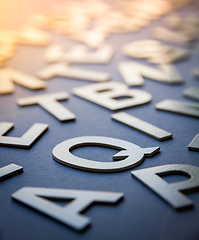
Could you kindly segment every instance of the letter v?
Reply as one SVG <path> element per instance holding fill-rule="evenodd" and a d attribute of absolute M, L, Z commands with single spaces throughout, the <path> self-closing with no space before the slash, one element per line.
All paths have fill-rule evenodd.
<path fill-rule="evenodd" d="M 2 136 L 5 134 L 11 129 L 14 127 L 14 124 L 9 122 L 1 122 L 0 125 L 0 145 L 3 146 L 8 146 L 26 148 L 30 148 L 39 137 L 47 130 L 48 126 L 48 124 L 36 123 L 27 131 L 24 133 L 22 137 L 14 137 Z"/>

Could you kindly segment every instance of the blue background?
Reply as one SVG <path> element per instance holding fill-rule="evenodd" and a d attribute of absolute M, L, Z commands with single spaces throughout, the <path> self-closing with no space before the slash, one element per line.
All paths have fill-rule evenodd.
<path fill-rule="evenodd" d="M 106 240 L 111 239 L 120 240 L 137 239 L 170 240 L 174 239 L 189 240 L 199 239 L 199 192 L 187 195 L 194 203 L 195 209 L 179 212 L 175 210 L 140 182 L 131 176 L 131 170 L 115 173 L 95 173 L 82 171 L 64 166 L 53 160 L 52 155 L 53 148 L 64 140 L 80 136 L 104 136 L 122 139 L 136 144 L 143 148 L 155 146 L 160 146 L 160 153 L 151 158 L 146 158 L 142 164 L 132 170 L 137 170 L 161 165 L 177 163 L 194 165 L 199 167 L 199 152 L 188 151 L 187 146 L 199 131 L 198 118 L 191 117 L 155 110 L 155 104 L 165 99 L 171 99 L 195 102 L 183 96 L 183 90 L 191 86 L 199 86 L 199 81 L 194 78 L 190 72 L 192 68 L 198 66 L 199 56 L 194 46 L 187 48 L 191 55 L 190 59 L 182 62 L 175 63 L 176 67 L 184 78 L 185 83 L 181 85 L 168 85 L 145 78 L 145 84 L 141 87 L 136 87 L 150 93 L 153 98 L 151 103 L 125 110 L 128 113 L 157 126 L 173 134 L 173 139 L 161 142 L 115 121 L 110 118 L 114 112 L 80 98 L 71 94 L 71 90 L 76 87 L 92 84 L 86 81 L 67 79 L 57 77 L 48 81 L 48 87 L 44 90 L 33 91 L 17 85 L 14 94 L 0 95 L 0 121 L 14 122 L 15 127 L 6 136 L 20 136 L 35 123 L 49 123 L 49 129 L 29 150 L 5 147 L 0 147 L 0 167 L 13 163 L 23 166 L 24 172 L 0 183 L 0 231 L 2 240 L 19 239 L 37 240 L 42 239 L 67 239 Z M 97 204 L 85 211 L 85 215 L 91 218 L 92 224 L 89 228 L 80 233 L 11 199 L 11 194 L 25 186 L 36 187 L 77 189 L 90 190 L 124 192 L 124 200 L 114 206 Z M 108 38 L 107 42 L 114 45 L 116 50 L 113 60 L 105 65 L 73 65 L 83 68 L 111 73 L 111 81 L 124 82 L 117 69 L 117 64 L 121 61 L 130 61 L 131 59 L 122 55 L 120 51 L 121 46 L 131 41 L 151 38 L 151 31 L 153 27 L 163 25 L 164 17 L 153 22 L 147 27 L 136 33 L 126 34 L 115 34 Z M 65 91 L 70 94 L 69 100 L 59 102 L 76 115 L 76 121 L 62 123 L 39 106 L 20 107 L 15 104 L 18 98 L 56 92 Z M 7 65 L 36 77 L 37 72 L 46 66 L 43 59 L 45 47 L 20 46 L 13 59 Z M 2 15 L 1 26 L 16 29 L 26 22 L 29 15 L 45 9 L 50 1 L 39 2 L 23 1 L 7 1 L 5 8 L 12 5 L 13 13 L 8 21 L 6 15 Z M 98 161 L 112 161 L 112 157 L 117 151 L 105 148 L 87 147 L 74 150 L 75 155 Z M 51 34 L 54 43 L 61 43 L 68 49 L 76 43 L 63 36 Z M 165 178 L 168 182 L 187 179 L 181 176 Z M 190 8 L 181 10 L 182 14 L 192 13 Z M 146 60 L 132 59 L 138 62 L 149 65 Z"/>

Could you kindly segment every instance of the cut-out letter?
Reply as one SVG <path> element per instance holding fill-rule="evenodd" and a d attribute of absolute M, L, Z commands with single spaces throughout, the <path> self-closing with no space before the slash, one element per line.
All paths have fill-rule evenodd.
<path fill-rule="evenodd" d="M 69 63 L 73 63 L 94 64 L 104 64 L 110 61 L 113 56 L 114 52 L 114 47 L 108 44 L 104 44 L 98 49 L 94 52 L 89 52 L 86 46 L 82 45 L 76 45 L 69 51 L 65 52 L 61 45 L 53 45 L 51 46 L 47 49 L 45 57 L 46 61 L 50 63 L 63 61 L 64 62 Z"/>
<path fill-rule="evenodd" d="M 140 40 L 142 41 L 137 41 L 131 42 L 127 44 L 122 47 L 122 53 L 127 56 L 134 58 L 147 58 L 147 59 L 150 63 L 159 64 L 163 64 L 170 63 L 188 58 L 189 56 L 189 52 L 185 49 L 180 48 L 166 45 L 162 44 L 160 41 L 152 40 Z"/>
<path fill-rule="evenodd" d="M 178 84 L 183 82 L 182 76 L 178 73 L 177 69 L 171 64 L 167 64 L 159 65 L 160 69 L 156 69 L 136 62 L 130 61 L 132 62 L 123 62 L 119 63 L 118 68 L 118 69 L 124 80 L 129 86 L 139 86 L 144 84 L 144 80 L 143 77 L 145 77 L 158 81 L 171 84 Z"/>
<path fill-rule="evenodd" d="M 167 111 L 179 114 L 195 117 L 199 118 L 199 104 L 197 103 L 187 102 L 174 100 L 166 99 L 167 100 L 163 100 L 163 101 L 156 104 L 156 109 L 160 110 Z"/>
<path fill-rule="evenodd" d="M 118 139 L 106 137 L 98 136 L 86 136 L 82 137 L 78 137 L 64 141 L 56 146 L 53 150 L 53 158 L 58 162 L 67 166 L 88 171 L 103 172 L 115 172 L 130 169 L 138 165 L 143 161 L 145 157 L 151 157 L 161 149 L 158 147 L 142 148 L 130 142 Z M 108 147 L 114 149 L 119 150 L 119 152 L 113 156 L 114 162 L 102 162 L 90 160 L 82 158 L 76 156 L 71 153 L 72 150 L 82 146 L 99 146 Z"/>
<path fill-rule="evenodd" d="M 152 97 L 149 93 L 145 91 L 132 89 L 128 89 L 128 88 L 125 84 L 117 82 L 109 82 L 105 83 L 98 83 L 81 87 L 75 88 L 72 90 L 73 94 L 78 96 L 95 103 L 111 110 L 118 110 L 130 107 L 132 107 L 147 103 L 151 101 Z M 128 99 L 120 100 L 116 100 L 116 99 L 121 97 L 128 97 Z"/>
<path fill-rule="evenodd" d="M 195 68 L 192 70 L 193 74 L 196 78 L 199 78 L 199 67 L 198 67 L 196 68 Z"/>
<path fill-rule="evenodd" d="M 31 97 L 21 98 L 17 100 L 17 104 L 20 106 L 27 106 L 37 104 L 39 105 L 49 112 L 54 116 L 61 121 L 66 121 L 73 120 L 75 119 L 75 115 L 57 101 L 60 100 L 64 100 L 68 99 L 69 95 L 65 92 L 59 92 L 55 93 L 52 93 L 43 95 L 39 95 Z"/>
<path fill-rule="evenodd" d="M 36 123 L 28 130 L 24 133 L 22 137 L 16 137 L 2 136 L 5 134 L 11 129 L 14 127 L 14 124 L 9 122 L 1 122 L 0 125 L 0 145 L 3 146 L 10 146 L 24 148 L 30 148 L 43 133 L 47 130 L 48 126 L 48 124 Z"/>
<path fill-rule="evenodd" d="M 111 115 L 112 119 L 131 127 L 144 133 L 160 141 L 172 138 L 172 134 L 153 125 L 140 119 L 133 116 L 124 112 L 120 112 Z"/>
<path fill-rule="evenodd" d="M 132 175 L 142 182 L 151 189 L 168 203 L 176 209 L 182 209 L 188 207 L 193 207 L 193 204 L 191 200 L 185 196 L 182 192 L 186 193 L 191 190 L 199 189 L 199 167 L 189 165 L 179 164 L 172 164 L 170 165 L 166 165 L 149 168 L 135 171 L 132 171 Z M 166 175 L 170 175 L 172 174 L 179 174 L 186 175 L 190 177 L 190 179 L 183 181 L 172 183 L 170 184 L 161 178 L 161 176 Z"/>
<path fill-rule="evenodd" d="M 110 79 L 110 75 L 107 73 L 97 71 L 93 71 L 84 69 L 76 68 L 70 66 L 64 63 L 56 63 L 58 64 L 53 64 L 47 67 L 39 72 L 38 75 L 41 79 L 45 79 L 46 80 L 57 76 L 61 77 L 70 78 L 76 79 L 83 80 L 98 82 L 102 82 L 107 81 Z"/>
<path fill-rule="evenodd" d="M 29 75 L 18 71 L 10 68 L 2 68 L 4 69 L 0 69 L 0 94 L 6 94 L 14 92 L 15 88 L 14 87 L 14 82 L 28 88 L 33 89 L 37 89 L 46 88 L 46 86 L 47 86 L 45 82 L 33 77 Z"/>
<path fill-rule="evenodd" d="M 188 146 L 188 149 L 194 151 L 199 151 L 199 133 L 198 133 L 191 142 Z"/>
<path fill-rule="evenodd" d="M 23 167 L 20 166 L 12 163 L 13 164 L 10 164 L 4 167 L 0 168 L 0 181 L 4 180 L 6 178 L 12 177 L 12 176 L 17 174 L 23 172 Z"/>
<path fill-rule="evenodd" d="M 184 94 L 185 96 L 193 99 L 199 101 L 199 87 L 192 87 L 188 88 L 184 90 Z"/>
<path fill-rule="evenodd" d="M 48 124 L 41 123 L 37 123 L 33 124 L 31 128 L 27 129 L 29 130 L 25 132 L 22 137 L 12 137 L 2 136 L 5 134 L 11 129 L 14 127 L 14 124 L 9 122 L 1 122 L 0 125 L 0 145 L 3 146 L 15 147 L 26 148 L 30 148 L 36 141 L 48 128 Z"/>
<path fill-rule="evenodd" d="M 41 188 L 25 187 L 12 194 L 12 198 L 21 202 L 49 216 L 75 229 L 76 230 L 80 231 L 86 228 L 91 222 L 89 218 L 81 214 L 80 213 L 90 205 L 95 202 L 115 203 L 123 197 L 123 193 L 110 192 L 88 191 L 81 190 L 61 189 Z M 71 199 L 72 201 L 68 203 L 65 207 L 61 207 L 53 202 L 46 199 L 45 198 L 66 200 Z"/>
<path fill-rule="evenodd" d="M 36 28 L 31 26 L 25 25 L 21 30 L 19 34 L 19 40 L 18 38 L 19 43 L 24 44 L 36 46 L 45 46 L 49 44 L 50 42 L 50 35 L 44 31 L 43 31 L 36 27 Z"/>
<path fill-rule="evenodd" d="M 162 27 L 155 27 L 153 30 L 153 37 L 160 40 L 172 42 L 174 43 L 186 45 L 187 44 L 192 40 L 193 40 L 191 36 L 189 35 L 187 35 L 182 32 L 178 32 Z"/>

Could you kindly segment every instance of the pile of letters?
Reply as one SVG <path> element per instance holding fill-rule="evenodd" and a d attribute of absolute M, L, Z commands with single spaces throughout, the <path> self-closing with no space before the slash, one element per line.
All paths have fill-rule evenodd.
<path fill-rule="evenodd" d="M 30 89 L 44 89 L 49 85 L 44 81 L 56 77 L 72 78 L 96 83 L 74 88 L 72 94 L 114 111 L 149 103 L 152 99 L 152 95 L 146 91 L 135 88 L 129 88 L 128 86 L 142 86 L 144 82 L 144 77 L 167 84 L 181 84 L 185 81 L 174 65 L 174 62 L 185 60 L 191 56 L 185 46 L 194 44 L 199 38 L 199 15 L 195 14 L 184 18 L 176 11 L 180 8 L 193 3 L 189 0 L 151 0 L 119 1 L 113 6 L 98 0 L 69 3 L 63 6 L 53 6 L 44 14 L 34 15 L 28 20 L 28 24 L 17 31 L 1 29 L 0 34 L 0 94 L 7 94 L 15 91 L 14 82 Z M 132 143 L 119 139 L 97 136 L 84 136 L 65 140 L 53 148 L 53 159 L 64 165 L 87 171 L 104 172 L 116 172 L 134 168 L 143 161 L 145 157 L 150 157 L 159 152 L 160 146 L 143 148 Z M 92 221 L 83 215 L 78 214 L 93 202 L 105 202 L 114 203 L 121 199 L 124 194 L 119 192 L 106 192 L 26 187 L 19 190 L 12 195 L 13 198 L 40 211 L 77 230 L 82 230 Z M 132 171 L 132 175 L 151 189 L 177 210 L 193 206 L 193 202 L 184 195 L 182 191 L 195 189 L 199 187 L 199 168 L 194 166 L 181 164 L 172 164 Z M 118 62 L 117 68 L 125 83 L 110 81 L 111 77 L 109 73 L 73 67 L 73 63 L 90 64 L 108 64 L 114 56 L 115 48 L 110 44 L 106 43 L 106 39 L 113 34 L 135 32 L 149 25 L 151 21 L 159 18 L 166 14 L 165 27 L 155 27 L 151 33 L 155 40 L 145 39 L 138 41 L 133 41 L 123 46 L 120 52 L 125 56 L 133 58 L 133 61 Z M 43 57 L 48 66 L 38 72 L 35 77 L 6 66 L 20 44 L 39 46 L 47 46 L 46 51 Z M 17 99 L 17 105 L 24 107 L 36 104 L 48 111 L 61 122 L 75 120 L 76 116 L 58 101 L 69 99 L 69 94 L 64 91 L 44 94 Z M 20 138 L 5 136 L 8 131 L 15 126 L 11 122 L 0 122 L 0 146 L 4 147 L 9 146 L 24 148 L 30 148 L 48 128 L 48 124 L 36 123 Z M 195 102 L 178 101 L 170 99 L 166 99 L 156 104 L 156 109 L 190 116 L 199 118 L 199 92 L 199 88 L 191 87 L 184 90 L 184 96 L 191 98 Z M 124 112 L 118 112 L 111 115 L 112 119 L 131 127 L 160 141 L 172 139 L 172 134 L 145 121 Z M 112 157 L 113 162 L 98 162 L 78 157 L 71 153 L 72 149 L 88 145 L 111 147 L 120 151 Z M 61 34 L 69 39 L 79 42 L 70 49 L 66 49 L 61 45 L 52 42 L 50 35 L 46 30 Z M 183 173 L 190 176 L 190 180 L 169 184 L 161 179 L 162 175 L 171 173 Z M 23 167 L 13 164 L 0 168 L 0 180 L 23 171 Z M 38 196 L 63 199 L 75 199 L 62 210 L 50 202 L 40 198 Z M 188 146 L 188 150 L 199 151 L 199 132 Z M 135 61 L 141 58 L 145 59 L 150 63 L 156 64 L 158 67 L 151 67 Z M 199 77 L 199 69 L 196 65 L 192 72 L 195 78 Z M 174 47 L 160 41 L 177 43 L 181 47 Z M 117 98 L 127 97 L 119 102 Z"/>

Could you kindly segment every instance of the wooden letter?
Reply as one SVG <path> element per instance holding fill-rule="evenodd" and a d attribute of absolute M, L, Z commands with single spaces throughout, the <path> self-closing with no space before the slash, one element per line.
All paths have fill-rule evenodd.
<path fill-rule="evenodd" d="M 117 82 L 109 82 L 105 83 L 99 83 L 85 86 L 76 88 L 73 89 L 73 94 L 78 96 L 95 103 L 111 110 L 118 110 L 130 107 L 132 107 L 147 103 L 151 101 L 152 97 L 149 93 L 145 91 L 132 89 L 128 89 L 128 88 L 125 84 Z M 128 99 L 120 100 L 116 100 L 116 99 L 121 97 L 128 97 Z"/>
<path fill-rule="evenodd" d="M 4 167 L 0 168 L 0 181 L 4 180 L 6 178 L 12 177 L 12 176 L 17 174 L 23 172 L 23 167 L 20 166 L 12 163 L 13 164 L 10 164 Z"/>
<path fill-rule="evenodd" d="M 185 96 L 193 99 L 199 101 L 199 87 L 192 87 L 188 88 L 184 90 L 184 94 Z"/>
<path fill-rule="evenodd" d="M 10 146 L 24 148 L 30 148 L 43 133 L 47 130 L 48 126 L 48 124 L 36 123 L 27 131 L 24 133 L 22 137 L 14 137 L 2 136 L 5 134 L 11 129 L 15 126 L 14 125 L 13 123 L 5 122 L 1 122 L 0 125 L 0 145 L 3 146 Z"/>
<path fill-rule="evenodd" d="M 132 86 L 139 86 L 144 84 L 143 76 L 144 77 L 145 77 L 158 81 L 171 84 L 178 84 L 183 82 L 182 75 L 181 77 L 177 70 L 172 64 L 167 64 L 159 65 L 159 69 L 155 69 L 151 67 L 135 62 L 130 61 L 132 62 L 123 62 L 119 63 L 118 68 L 119 71 L 127 85 Z"/>
<path fill-rule="evenodd" d="M 26 74 L 10 68 L 2 68 L 4 69 L 0 69 L 0 94 L 5 94 L 14 92 L 15 88 L 14 87 L 14 82 L 30 89 L 37 89 L 46 88 L 46 84 L 45 82 Z"/>
<path fill-rule="evenodd" d="M 188 146 L 188 149 L 194 151 L 199 151 L 199 133 L 198 133 L 191 142 Z"/>
<path fill-rule="evenodd" d="M 160 102 L 157 104 L 156 105 L 156 109 L 160 110 L 167 111 L 171 112 L 185 115 L 199 118 L 199 105 L 198 103 L 186 102 L 174 100 L 167 99 Z"/>
<path fill-rule="evenodd" d="M 38 95 L 33 97 L 21 98 L 17 100 L 17 104 L 20 106 L 27 106 L 37 104 L 39 105 L 49 112 L 54 116 L 61 121 L 66 121 L 73 120 L 75 119 L 75 115 L 66 108 L 60 104 L 57 100 L 63 100 L 68 99 L 69 95 L 65 92 L 56 92 L 58 93 L 53 93 L 42 95 Z"/>
<path fill-rule="evenodd" d="M 58 64 L 53 64 L 40 71 L 38 75 L 41 78 L 46 80 L 54 77 L 57 76 L 68 78 L 72 78 L 76 79 L 83 80 L 98 82 L 102 82 L 107 81 L 110 79 L 110 75 L 107 73 L 95 71 L 88 70 L 84 69 L 76 68 L 70 66 L 64 63 L 56 63 Z"/>
<path fill-rule="evenodd" d="M 56 146 L 53 150 L 53 158 L 58 162 L 67 166 L 72 167 L 79 169 L 88 171 L 103 172 L 115 172 L 130 169 L 140 164 L 146 157 L 150 157 L 159 152 L 160 147 L 156 147 L 142 148 L 130 142 L 118 139 L 106 137 L 98 136 L 85 136 L 66 140 Z M 119 152 L 113 156 L 114 162 L 102 162 L 90 160 L 78 157 L 72 154 L 71 151 L 76 148 L 83 146 L 90 146 L 88 145 L 94 146 L 92 145 L 99 146 L 108 147 L 114 149 L 119 150 Z"/>
<path fill-rule="evenodd" d="M 131 127 L 144 133 L 160 141 L 165 140 L 172 138 L 172 134 L 161 129 L 153 125 L 142 120 L 124 112 L 120 112 L 111 115 L 112 119 Z"/>
<path fill-rule="evenodd" d="M 135 177 L 157 194 L 173 207 L 176 209 L 180 209 L 188 207 L 193 207 L 193 204 L 191 200 L 185 196 L 182 192 L 185 192 L 189 190 L 194 190 L 199 189 L 199 167 L 189 165 L 179 164 L 173 164 L 169 165 L 166 165 L 155 167 L 134 171 L 132 171 L 132 175 Z M 180 174 L 189 176 L 191 179 L 183 181 L 169 184 L 160 177 L 164 175 L 168 175 L 171 174 Z"/>
<path fill-rule="evenodd" d="M 86 228 L 91 222 L 89 218 L 81 214 L 80 213 L 90 205 L 94 202 L 100 202 L 115 203 L 123 197 L 123 193 L 109 192 L 87 191 L 81 190 L 59 189 L 45 188 L 41 188 L 25 187 L 12 194 L 12 198 L 29 206 L 57 220 L 75 229 L 76 230 L 80 231 Z M 64 207 L 60 207 L 60 206 L 48 200 L 43 199 L 46 198 L 44 197 L 54 199 L 69 199 L 73 200 Z"/>

